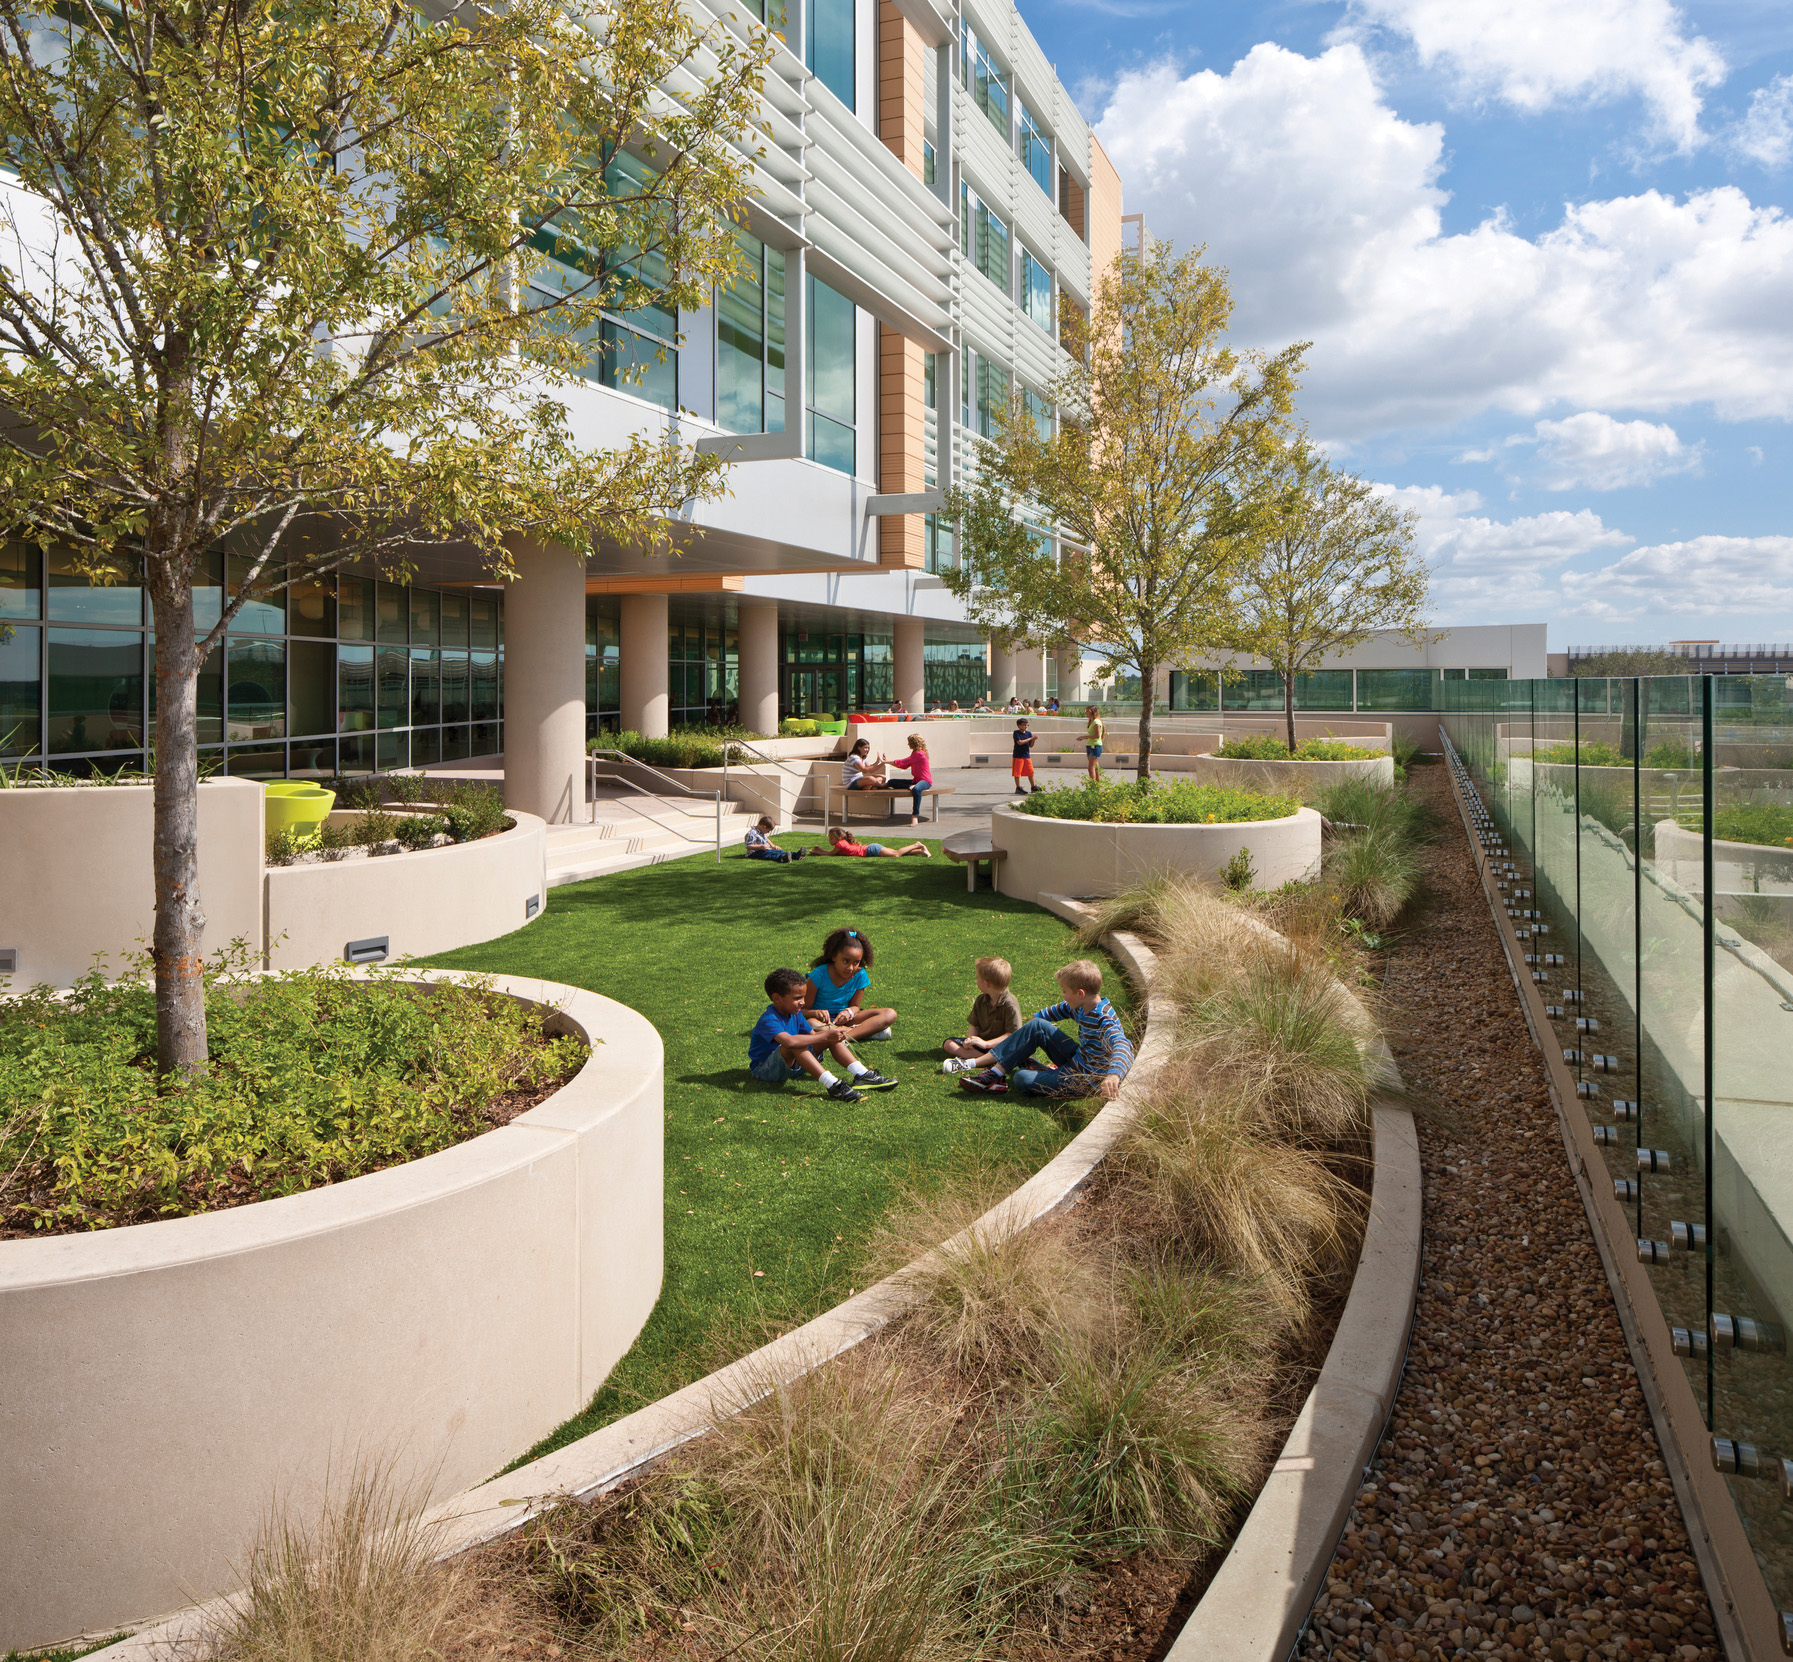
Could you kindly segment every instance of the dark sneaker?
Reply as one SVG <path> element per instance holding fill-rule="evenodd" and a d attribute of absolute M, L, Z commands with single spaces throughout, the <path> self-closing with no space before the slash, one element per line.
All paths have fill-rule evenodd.
<path fill-rule="evenodd" d="M 871 1090 L 883 1090 L 893 1088 L 899 1083 L 896 1079 L 884 1075 L 874 1070 L 869 1070 L 855 1077 L 852 1082 L 854 1086 L 862 1091 Z"/>
<path fill-rule="evenodd" d="M 826 1089 L 826 1095 L 832 1100 L 844 1103 L 855 1103 L 864 1100 L 861 1092 L 855 1088 L 845 1080 L 837 1079 L 835 1083 Z"/>
<path fill-rule="evenodd" d="M 981 1094 L 1007 1094 L 1009 1087 L 1005 1076 L 990 1070 L 979 1074 L 962 1076 L 959 1081 L 961 1088 Z"/>

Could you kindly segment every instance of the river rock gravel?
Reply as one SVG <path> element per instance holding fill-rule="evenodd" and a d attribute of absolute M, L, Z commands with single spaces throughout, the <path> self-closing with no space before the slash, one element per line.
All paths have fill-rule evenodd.
<path fill-rule="evenodd" d="M 1435 1107 L 1420 1118 L 1425 1194 L 1425 1262 L 1411 1349 L 1391 1423 L 1358 1498 L 1298 1654 L 1372 1657 L 1380 1662 L 1467 1654 L 1580 1660 L 1661 1655 L 1693 1662 L 1722 1656 L 1711 1613 L 1562 1143 L 1551 1101 L 1442 765 L 1415 769 L 1411 785 L 1445 816 L 1448 834 L 1428 853 L 1428 896 L 1387 959 L 1386 1016 L 1407 1087 Z"/>

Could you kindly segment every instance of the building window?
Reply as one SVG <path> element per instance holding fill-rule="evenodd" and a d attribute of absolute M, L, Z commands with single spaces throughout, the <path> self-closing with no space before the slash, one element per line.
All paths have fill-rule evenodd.
<path fill-rule="evenodd" d="M 1029 388 L 1023 388 L 1022 401 L 1025 412 L 1032 419 L 1038 436 L 1043 440 L 1051 437 L 1053 425 L 1053 406 L 1047 398 Z"/>
<path fill-rule="evenodd" d="M 1043 264 L 1023 248 L 1020 259 L 1021 303 L 1029 318 L 1050 335 L 1053 330 L 1053 284 L 1051 276 Z"/>
<path fill-rule="evenodd" d="M 975 430 L 983 437 L 995 437 L 1000 417 L 1008 404 L 1010 388 L 1009 373 L 1001 366 L 979 355 L 976 365 L 977 397 Z"/>
<path fill-rule="evenodd" d="M 1018 107 L 1017 150 L 1024 167 L 1039 187 L 1050 199 L 1053 194 L 1053 167 L 1051 145 L 1038 120 L 1023 102 Z"/>
<path fill-rule="evenodd" d="M 938 353 L 924 353 L 924 394 L 925 406 L 930 410 L 938 411 Z"/>
<path fill-rule="evenodd" d="M 961 183 L 961 232 L 963 253 L 976 269 L 1008 295 L 1011 291 L 1009 248 L 1009 228 L 967 184 Z"/>
<path fill-rule="evenodd" d="M 930 575 L 956 569 L 958 563 L 951 523 L 938 514 L 928 514 L 924 522 L 924 568 Z"/>
<path fill-rule="evenodd" d="M 922 175 L 924 184 L 932 186 L 936 183 L 936 153 L 932 141 L 923 140 L 923 164 Z"/>
<path fill-rule="evenodd" d="M 810 0 L 809 10 L 810 28 L 808 66 L 850 111 L 855 108 L 855 0 Z"/>
<path fill-rule="evenodd" d="M 808 343 L 806 366 L 808 418 L 805 453 L 812 459 L 850 475 L 856 470 L 856 317 L 853 303 L 813 277 L 806 277 Z"/>
<path fill-rule="evenodd" d="M 738 229 L 735 234 L 743 255 L 745 271 L 719 293 L 717 301 L 717 424 L 734 432 L 781 432 L 784 426 L 785 254 Z"/>
<path fill-rule="evenodd" d="M 969 24 L 961 24 L 961 79 L 973 100 L 1007 143 L 1010 133 L 1009 105 L 1010 99 L 1010 79 Z"/>

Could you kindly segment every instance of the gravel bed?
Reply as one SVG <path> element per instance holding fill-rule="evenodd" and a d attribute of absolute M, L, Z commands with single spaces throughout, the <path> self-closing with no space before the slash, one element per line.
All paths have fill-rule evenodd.
<path fill-rule="evenodd" d="M 1411 1351 L 1389 1429 L 1355 1505 L 1299 1654 L 1416 1658 L 1482 1653 L 1559 1659 L 1659 1655 L 1694 1661 L 1722 1656 L 1705 1594 L 1570 1169 L 1546 1087 L 1442 765 L 1415 770 L 1412 785 L 1447 817 L 1448 834 L 1428 856 L 1428 896 L 1389 956 L 1385 1012 L 1406 1085 L 1437 1111 L 1422 1114 L 1419 1135 L 1425 1183 L 1425 1261 Z"/>

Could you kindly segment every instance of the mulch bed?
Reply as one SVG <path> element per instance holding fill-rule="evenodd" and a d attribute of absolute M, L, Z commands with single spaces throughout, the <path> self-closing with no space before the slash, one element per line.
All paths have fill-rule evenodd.
<path fill-rule="evenodd" d="M 1438 1107 L 1419 1121 L 1425 1188 L 1425 1264 L 1410 1355 L 1388 1434 L 1355 1506 L 1300 1654 L 1403 1659 L 1477 1653 L 1578 1662 L 1585 1656 L 1721 1657 L 1711 1613 L 1566 1156 L 1541 1059 L 1532 1043 L 1442 766 L 1416 770 L 1412 785 L 1446 816 L 1450 832 L 1428 855 L 1428 899 L 1390 955 L 1384 996 L 1392 1043 L 1409 1090 Z"/>

